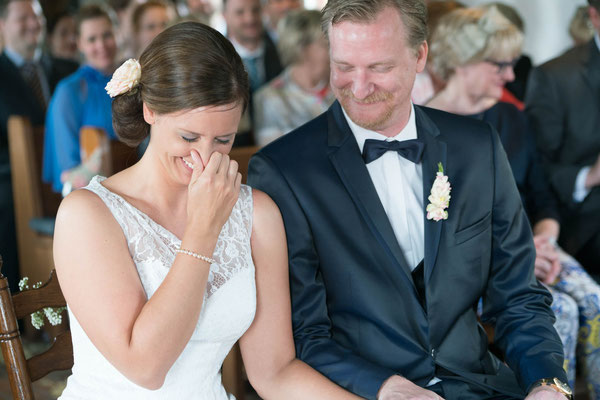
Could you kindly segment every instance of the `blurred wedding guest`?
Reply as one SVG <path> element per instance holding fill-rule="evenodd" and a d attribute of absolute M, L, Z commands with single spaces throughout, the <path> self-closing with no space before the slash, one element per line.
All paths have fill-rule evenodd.
<path fill-rule="evenodd" d="M 176 18 L 176 12 L 172 5 L 168 4 L 164 1 L 160 0 L 150 0 L 136 6 L 132 14 L 132 24 L 134 35 L 134 50 L 137 59 L 143 51 L 158 34 L 167 28 L 168 24 Z"/>
<path fill-rule="evenodd" d="M 81 8 L 76 16 L 79 51 L 83 54 L 84 62 L 76 72 L 59 83 L 50 103 L 47 114 L 43 166 L 43 180 L 52 184 L 53 189 L 57 192 L 67 193 L 71 190 L 87 185 L 90 179 L 99 172 L 104 148 L 95 153 L 83 164 L 80 149 L 80 131 L 82 127 L 91 127 L 103 129 L 111 139 L 116 139 L 112 124 L 111 113 L 111 100 L 104 89 L 115 67 L 115 59 L 117 51 L 112 22 L 107 13 L 101 6 L 92 4 Z"/>
<path fill-rule="evenodd" d="M 512 81 L 507 82 L 501 100 L 502 101 L 511 103 L 521 110 L 524 110 L 524 98 L 529 74 L 532 68 L 532 60 L 528 55 L 522 54 L 513 61 L 513 70 L 515 77 Z M 504 3 L 500 2 L 493 2 L 484 6 L 495 6 L 502 14 L 506 18 L 525 36 L 525 23 L 515 8 Z"/>
<path fill-rule="evenodd" d="M 280 39 L 278 46 L 283 63 L 288 66 L 280 75 L 258 90 L 254 95 L 255 131 L 255 141 L 257 145 L 263 146 L 325 112 L 335 99 L 329 85 L 329 53 L 327 41 L 321 29 L 320 12 L 313 10 L 297 10 L 289 13 L 280 24 Z"/>
<path fill-rule="evenodd" d="M 277 43 L 279 39 L 278 28 L 279 21 L 281 21 L 290 11 L 303 7 L 303 0 L 262 0 L 263 2 L 264 25 L 267 32 L 274 43 Z"/>
<path fill-rule="evenodd" d="M 577 258 L 592 275 L 600 275 L 600 199 L 600 96 L 600 37 L 600 0 L 589 0 L 589 10 L 590 20 L 596 32 L 594 38 L 533 70 L 531 75 L 526 98 L 527 110 L 537 133 L 537 145 L 545 163 L 552 187 L 559 197 L 563 223 L 560 241 L 562 247 Z"/>
<path fill-rule="evenodd" d="M 116 59 L 119 60 L 124 60 L 135 56 L 134 43 L 134 38 L 132 22 L 132 15 L 133 11 L 137 5 L 143 2 L 143 0 L 108 0 L 108 4 L 110 8 L 116 15 L 115 36 L 118 52 Z"/>
<path fill-rule="evenodd" d="M 67 60 L 57 59 L 41 51 L 43 18 L 41 7 L 37 0 L 0 0 L 0 31 L 4 41 L 4 48 L 0 55 L 0 254 L 4 260 L 3 274 L 7 276 L 12 290 L 17 291 L 18 273 L 17 249 L 14 219 L 13 199 L 8 144 L 7 122 L 10 115 L 22 115 L 28 117 L 34 125 L 43 125 L 47 103 L 58 81 L 77 69 L 77 64 Z"/>
<path fill-rule="evenodd" d="M 186 0 L 186 6 L 187 15 L 184 16 L 205 24 L 210 25 L 211 19 L 214 14 L 215 10 L 213 5 L 210 0 Z"/>
<path fill-rule="evenodd" d="M 253 94 L 256 90 L 282 72 L 282 67 L 276 47 L 264 29 L 261 17 L 261 0 L 223 0 L 224 10 L 223 14 L 227 28 L 227 36 L 242 59 L 250 80 L 250 103 L 241 120 L 239 132 L 236 138 L 236 146 L 253 145 L 252 133 L 253 129 L 253 123 L 252 118 L 254 113 Z"/>
<path fill-rule="evenodd" d="M 425 70 L 416 75 L 415 81 L 411 95 L 412 103 L 419 105 L 423 105 L 433 97 L 435 93 L 443 88 L 444 82 L 433 74 L 427 63 Z M 437 0 L 427 2 L 428 22 L 427 20 L 428 38 L 429 41 L 431 34 L 434 30 L 437 23 L 442 16 L 458 8 L 466 7 L 460 2 L 451 0 Z"/>
<path fill-rule="evenodd" d="M 260 0 L 224 0 L 224 16 L 227 26 L 227 36 L 242 59 L 248 73 L 250 81 L 250 89 L 252 93 L 265 83 L 277 76 L 283 69 L 275 45 L 264 30 L 261 17 L 261 5 Z"/>
<path fill-rule="evenodd" d="M 553 297 L 552 309 L 557 319 L 554 325 L 564 345 L 567 375 L 573 388 L 575 381 L 576 354 L 583 358 L 579 360 L 590 389 L 600 397 L 600 350 L 594 332 L 600 316 L 600 288 L 574 259 L 555 245 L 560 233 L 560 219 L 557 201 L 539 161 L 533 134 L 524 113 L 509 103 L 499 102 L 505 83 L 514 79 L 511 62 L 521 53 L 523 34 L 501 14 L 496 7 L 457 10 L 442 18 L 432 36 L 430 47 L 431 68 L 448 83 L 426 106 L 462 115 L 466 115 L 490 123 L 498 132 L 510 163 L 512 172 L 533 230 L 536 250 L 535 271 L 536 277 L 548 287 Z M 576 352 L 578 340 L 581 348 Z"/>
<path fill-rule="evenodd" d="M 594 36 L 595 31 L 593 26 L 590 20 L 589 15 L 588 7 L 584 6 L 580 6 L 576 11 L 570 23 L 569 28 L 569 33 L 573 41 L 575 46 L 581 45 L 586 43 L 590 41 Z"/>
<path fill-rule="evenodd" d="M 67 11 L 63 11 L 53 18 L 49 19 L 46 25 L 47 33 L 46 39 L 50 53 L 55 57 L 72 60 L 78 62 L 79 60 L 79 55 L 77 45 L 76 25 L 74 15 Z"/>

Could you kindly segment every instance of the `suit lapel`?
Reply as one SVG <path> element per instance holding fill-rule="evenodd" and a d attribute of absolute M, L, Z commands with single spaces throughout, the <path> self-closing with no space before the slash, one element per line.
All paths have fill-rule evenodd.
<path fill-rule="evenodd" d="M 424 264 L 425 284 L 426 288 L 431 275 L 436 261 L 443 223 L 445 222 L 439 221 L 427 220 L 425 211 L 426 207 L 429 202 L 428 198 L 438 170 L 438 163 L 441 162 L 444 168 L 444 173 L 448 176 L 448 168 L 446 156 L 446 143 L 438 139 L 440 133 L 437 127 L 421 108 L 415 105 L 415 113 L 418 137 L 425 141 L 425 149 L 422 164 L 424 224 Z"/>
<path fill-rule="evenodd" d="M 359 150 L 358 145 L 344 116 L 340 104 L 336 101 L 328 113 L 328 130 L 329 158 L 354 202 L 373 233 L 391 258 L 396 262 L 412 284 L 411 270 L 405 260 L 386 213 L 380 200 Z"/>

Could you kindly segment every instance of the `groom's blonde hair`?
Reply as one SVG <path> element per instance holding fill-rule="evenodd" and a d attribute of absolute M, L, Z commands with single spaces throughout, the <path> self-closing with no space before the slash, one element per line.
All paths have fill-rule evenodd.
<path fill-rule="evenodd" d="M 422 0 L 329 0 L 322 11 L 321 26 L 327 38 L 330 26 L 347 21 L 357 23 L 363 23 L 367 24 L 373 22 L 384 9 L 389 7 L 397 10 L 401 18 L 406 30 L 408 45 L 415 50 L 427 39 L 427 8 Z"/>

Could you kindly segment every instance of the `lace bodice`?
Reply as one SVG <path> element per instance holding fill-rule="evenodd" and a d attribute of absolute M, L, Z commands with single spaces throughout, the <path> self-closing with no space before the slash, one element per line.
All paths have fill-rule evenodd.
<path fill-rule="evenodd" d="M 250 187 L 242 185 L 239 198 L 228 220 L 222 228 L 213 256 L 216 262 L 211 265 L 202 309 L 196 328 L 188 344 L 169 372 L 162 388 L 156 391 L 146 390 L 129 381 L 104 358 L 87 337 L 69 309 L 69 313 L 73 342 L 75 366 L 61 399 L 193 399 L 220 400 L 228 398 L 221 384 L 220 368 L 225 357 L 233 345 L 252 323 L 256 306 L 256 293 L 254 275 L 254 265 L 251 257 L 250 240 L 252 225 L 252 193 Z M 122 229 L 143 287 L 148 298 L 152 296 L 166 276 L 175 258 L 175 251 L 181 244 L 180 239 L 122 198 L 102 185 L 103 177 L 95 177 L 86 188 L 99 196 L 110 210 Z"/>

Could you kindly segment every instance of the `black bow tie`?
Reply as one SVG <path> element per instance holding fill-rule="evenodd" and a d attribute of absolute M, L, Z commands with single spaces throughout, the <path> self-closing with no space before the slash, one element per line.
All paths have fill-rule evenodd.
<path fill-rule="evenodd" d="M 425 145 L 423 141 L 419 139 L 414 139 L 403 141 L 391 141 L 367 139 L 364 144 L 362 156 L 366 164 L 367 164 L 377 159 L 388 151 L 395 151 L 404 158 L 417 164 L 421 161 Z"/>

